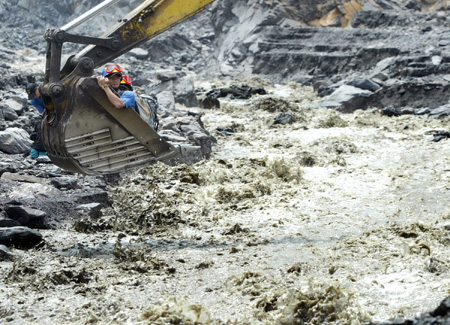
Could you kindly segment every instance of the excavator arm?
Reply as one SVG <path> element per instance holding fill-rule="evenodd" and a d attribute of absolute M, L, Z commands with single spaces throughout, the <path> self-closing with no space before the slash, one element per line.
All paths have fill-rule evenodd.
<path fill-rule="evenodd" d="M 99 38 L 75 35 L 67 31 L 73 26 L 69 24 L 59 29 L 49 29 L 45 34 L 47 45 L 46 70 L 44 82 L 39 89 L 45 105 L 44 117 L 41 124 L 41 136 L 48 155 L 54 163 L 64 169 L 83 174 L 107 174 L 132 169 L 159 160 L 164 160 L 178 157 L 193 150 L 192 146 L 173 145 L 163 139 L 132 109 L 117 109 L 111 104 L 93 76 L 95 68 L 107 63 L 201 11 L 214 0 L 147 0 Z M 65 42 L 84 44 L 89 45 L 77 54 L 70 57 L 61 70 L 62 47 Z"/>

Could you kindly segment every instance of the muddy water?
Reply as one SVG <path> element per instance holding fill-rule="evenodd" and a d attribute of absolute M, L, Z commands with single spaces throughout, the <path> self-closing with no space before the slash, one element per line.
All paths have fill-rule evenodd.
<path fill-rule="evenodd" d="M 293 85 L 284 86 L 263 84 L 270 94 L 244 101 L 223 101 L 221 110 L 200 110 L 205 126 L 219 139 L 211 159 L 189 166 L 182 165 L 171 167 L 158 163 L 125 176 L 121 185 L 108 189 L 115 203 L 98 220 L 83 219 L 73 229 L 43 232 L 47 243 L 43 248 L 23 253 L 17 262 L 0 262 L 2 278 L 0 317 L 6 322 L 21 324 L 36 323 L 181 324 L 357 324 L 397 317 L 410 317 L 433 308 L 449 294 L 449 244 L 450 210 L 447 205 L 450 151 L 447 140 L 432 142 L 426 131 L 436 129 L 449 130 L 448 120 L 429 120 L 418 116 L 385 117 L 376 110 L 358 111 L 353 114 L 341 114 L 331 110 L 309 108 L 317 99 L 310 88 Z M 292 125 L 273 125 L 274 117 L 281 112 L 291 113 L 295 119 Z M 215 131 L 218 126 L 234 130 L 234 135 L 223 135 Z M 261 86 L 262 80 L 248 80 L 250 86 Z"/>

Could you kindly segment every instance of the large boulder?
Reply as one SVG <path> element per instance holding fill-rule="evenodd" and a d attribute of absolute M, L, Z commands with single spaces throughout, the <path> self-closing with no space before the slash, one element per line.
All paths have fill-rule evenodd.
<path fill-rule="evenodd" d="M 30 135 L 24 130 L 20 128 L 9 128 L 0 132 L 0 150 L 6 153 L 13 154 L 19 154 L 24 153 L 30 151 L 32 143 L 30 139 Z"/>
<path fill-rule="evenodd" d="M 0 105 L 0 112 L 1 110 L 0 116 L 3 116 L 3 119 L 6 121 L 14 121 L 18 119 L 18 115 L 16 111 L 10 107 L 6 105 Z"/>
<path fill-rule="evenodd" d="M 191 77 L 186 77 L 179 79 L 177 83 L 176 81 L 174 84 L 175 102 L 182 104 L 187 107 L 194 107 L 198 106 L 197 98 L 195 92 L 195 88 L 194 79 Z"/>
<path fill-rule="evenodd" d="M 20 205 L 13 205 L 7 207 L 5 211 L 8 217 L 19 222 L 23 226 L 28 226 L 32 228 L 45 228 L 45 218 L 47 215 L 47 213 L 41 210 L 36 209 Z"/>
<path fill-rule="evenodd" d="M 52 186 L 42 184 L 38 183 L 26 183 L 22 184 L 18 184 L 16 188 L 11 191 L 8 196 L 12 200 L 27 200 L 37 198 L 49 198 L 60 195 L 60 191 Z M 3 179 L 3 174 L 2 177 Z"/>
<path fill-rule="evenodd" d="M 42 234 L 35 230 L 33 230 L 27 227 L 19 226 L 18 227 L 0 228 L 0 245 L 4 245 L 9 247 L 12 246 L 20 248 L 31 248 L 42 242 L 43 238 Z"/>
<path fill-rule="evenodd" d="M 368 102 L 373 93 L 371 91 L 365 90 L 348 85 L 342 85 L 337 89 L 330 95 L 326 97 L 323 101 L 315 105 L 316 108 L 321 107 L 334 108 L 339 111 L 347 113 L 353 112 L 358 109 L 366 108 L 366 102 Z"/>

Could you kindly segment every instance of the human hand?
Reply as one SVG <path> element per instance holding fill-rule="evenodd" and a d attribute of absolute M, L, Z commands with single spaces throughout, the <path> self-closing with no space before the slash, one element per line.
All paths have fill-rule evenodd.
<path fill-rule="evenodd" d="M 98 78 L 97 76 L 98 85 L 103 89 L 108 86 L 109 86 L 109 80 L 108 78 L 99 76 Z"/>

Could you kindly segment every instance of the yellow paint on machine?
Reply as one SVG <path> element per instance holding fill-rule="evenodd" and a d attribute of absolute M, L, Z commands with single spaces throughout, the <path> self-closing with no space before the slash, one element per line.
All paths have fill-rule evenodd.
<path fill-rule="evenodd" d="M 129 39 L 135 39 L 141 41 L 143 38 L 150 39 L 161 33 L 180 22 L 194 15 L 203 10 L 205 6 L 214 1 L 212 0 L 193 0 L 189 1 L 181 0 L 171 0 L 159 1 L 151 0 L 145 2 L 128 15 L 130 18 L 126 17 L 125 19 L 129 19 L 134 16 L 133 20 L 121 33 L 124 40 Z"/>

